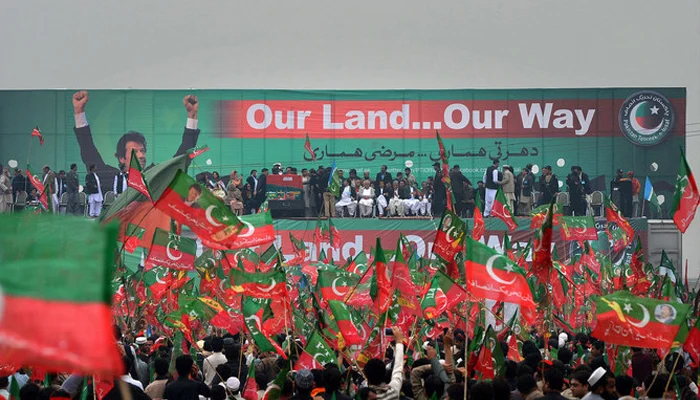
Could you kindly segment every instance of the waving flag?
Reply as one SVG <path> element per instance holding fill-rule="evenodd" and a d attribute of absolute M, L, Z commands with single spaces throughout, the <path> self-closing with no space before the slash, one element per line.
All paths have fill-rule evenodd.
<path fill-rule="evenodd" d="M 239 233 L 230 235 L 222 239 L 217 240 L 220 235 L 215 235 L 216 240 L 209 240 L 201 237 L 203 245 L 218 250 L 233 250 L 253 247 L 271 243 L 275 240 L 275 232 L 272 217 L 269 211 L 261 211 L 260 213 L 244 215 L 238 218 L 242 227 Z"/>
<path fill-rule="evenodd" d="M 152 199 L 148 185 L 143 176 L 142 173 L 141 165 L 136 155 L 136 151 L 132 151 L 129 165 L 127 182 L 128 186 L 133 188 L 144 195 L 150 200 L 152 201 Z"/>
<path fill-rule="evenodd" d="M 647 298 L 637 297 L 626 291 L 620 291 L 596 299 L 596 323 L 591 335 L 610 344 L 638 347 L 667 349 L 672 346 L 682 326 L 686 321 L 691 306 L 674 302 L 661 301 Z"/>
<path fill-rule="evenodd" d="M 317 331 L 314 331 L 308 340 L 305 347 L 296 364 L 294 370 L 307 369 L 312 370 L 315 369 L 323 369 L 324 365 L 337 362 L 334 351 L 330 346 Z"/>
<path fill-rule="evenodd" d="M 448 209 L 446 209 L 443 213 L 436 235 L 433 247 L 433 253 L 446 264 L 453 262 L 456 254 L 464 249 L 464 240 L 466 232 L 466 223 L 460 219 L 458 215 Z"/>
<path fill-rule="evenodd" d="M 351 345 L 357 345 L 362 343 L 363 341 L 359 334 L 357 327 L 353 323 L 350 312 L 347 305 L 343 302 L 333 300 L 329 300 L 328 303 L 334 319 L 346 344 Z"/>
<path fill-rule="evenodd" d="M 598 240 L 598 236 L 593 216 L 560 216 L 558 217 L 560 224 L 560 232 L 564 240 L 569 241 L 574 240 L 578 241 L 589 240 Z"/>
<path fill-rule="evenodd" d="M 307 132 L 304 145 L 304 149 L 311 155 L 311 161 L 315 161 L 316 159 L 316 155 L 311 145 L 308 133 Z"/>
<path fill-rule="evenodd" d="M 634 237 L 634 230 L 629 223 L 620 212 L 612 201 L 606 196 L 605 199 L 605 203 L 606 217 L 608 224 L 607 228 L 608 234 L 614 241 L 615 246 L 618 250 L 623 248 L 630 244 Z M 615 234 L 613 228 L 612 230 L 609 223 L 613 223 L 625 234 L 623 235 L 619 233 Z"/>
<path fill-rule="evenodd" d="M 284 270 L 278 268 L 264 273 L 246 273 L 238 269 L 232 269 L 230 273 L 234 289 L 245 294 L 246 296 L 258 298 L 280 298 L 285 297 L 287 292 L 286 287 L 286 276 Z"/>
<path fill-rule="evenodd" d="M 171 269 L 188 270 L 194 269 L 195 256 L 197 247 L 197 242 L 193 239 L 174 234 L 157 227 L 153 237 L 153 242 L 149 251 L 148 257 L 145 262 L 145 270 L 149 270 L 157 266 L 164 266 Z"/>
<path fill-rule="evenodd" d="M 448 156 L 441 138 L 438 132 L 436 130 L 436 136 L 439 148 L 439 152 L 441 160 L 441 171 L 442 181 L 444 184 L 446 192 L 447 209 L 454 211 L 454 204 L 453 193 L 451 185 L 451 180 L 449 174 L 449 163 Z"/>
<path fill-rule="evenodd" d="M 476 202 L 474 210 L 474 215 L 473 222 L 474 224 L 471 236 L 473 240 L 480 240 L 483 236 L 485 232 L 485 225 L 483 217 L 481 210 L 482 205 L 481 204 L 480 196 L 476 195 Z"/>
<path fill-rule="evenodd" d="M 41 132 L 38 126 L 34 128 L 31 134 L 34 137 L 38 137 L 41 145 L 43 146 L 44 140 Z"/>
<path fill-rule="evenodd" d="M 465 289 L 455 282 L 442 272 L 438 271 L 433 277 L 425 293 L 421 302 L 421 306 L 425 318 L 430 319 L 434 319 L 444 312 L 449 310 L 456 305 L 466 300 L 467 296 Z"/>
<path fill-rule="evenodd" d="M 208 190 L 200 185 L 191 177 L 181 170 L 178 170 L 170 184 L 155 203 L 155 207 L 181 224 L 189 226 L 191 230 L 201 238 L 213 242 L 223 242 L 232 236 L 237 235 L 243 226 L 226 204 Z"/>
<path fill-rule="evenodd" d="M 331 168 L 331 172 L 329 176 L 328 185 L 328 191 L 332 193 L 336 197 L 340 195 L 340 191 L 342 187 L 342 183 L 339 174 L 335 161 L 334 160 Z"/>
<path fill-rule="evenodd" d="M 660 210 L 660 205 L 657 196 L 655 192 L 651 181 L 647 175 L 645 182 L 644 199 L 652 205 L 656 210 Z"/>
<path fill-rule="evenodd" d="M 467 289 L 472 296 L 478 299 L 489 299 L 520 304 L 524 308 L 528 308 L 534 311 L 535 305 L 530 287 L 525 277 L 525 271 L 519 266 L 503 255 L 483 244 L 468 238 L 466 245 L 467 260 L 465 261 Z"/>
<path fill-rule="evenodd" d="M 496 195 L 491 211 L 491 215 L 496 217 L 502 220 L 507 226 L 510 231 L 517 229 L 518 225 L 514 217 L 507 200 L 501 188 L 499 188 Z"/>
<path fill-rule="evenodd" d="M 343 270 L 338 269 L 336 270 L 322 270 L 318 271 L 318 278 L 317 285 L 324 300 L 346 301 L 346 296 L 356 287 L 360 280 L 360 276 Z"/>
<path fill-rule="evenodd" d="M 251 298 L 245 298 L 242 303 L 242 311 L 246 327 L 250 333 L 260 352 L 275 352 L 286 360 L 287 357 L 282 348 L 263 331 L 263 322 L 265 309 L 269 307 L 259 300 Z"/>
<path fill-rule="evenodd" d="M 679 230 L 684 233 L 694 218 L 696 210 L 700 201 L 700 194 L 693 174 L 689 166 L 682 150 L 681 151 L 681 161 L 677 178 L 673 204 L 671 211 L 674 221 Z"/>
<path fill-rule="evenodd" d="M 48 201 L 48 197 L 44 186 L 39 179 L 32 175 L 30 171 L 29 166 L 27 166 L 26 173 L 27 177 L 34 188 L 36 188 L 39 195 L 39 201 L 42 206 L 45 210 L 49 209 Z"/>

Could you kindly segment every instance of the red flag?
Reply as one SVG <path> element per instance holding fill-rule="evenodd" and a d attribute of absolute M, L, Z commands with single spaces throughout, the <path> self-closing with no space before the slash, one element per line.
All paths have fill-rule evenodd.
<path fill-rule="evenodd" d="M 308 133 L 306 134 L 306 138 L 304 146 L 305 150 L 311 155 L 311 161 L 315 161 L 316 159 L 316 155 L 311 145 Z"/>
<path fill-rule="evenodd" d="M 479 206 L 474 207 L 474 219 L 473 217 L 474 226 L 472 232 L 472 236 L 471 234 L 472 239 L 477 240 L 477 241 L 482 238 L 485 232 L 485 225 L 482 213 Z"/>
<path fill-rule="evenodd" d="M 144 178 L 142 174 L 141 164 L 136 156 L 136 152 L 132 151 L 131 156 L 128 172 L 128 177 L 127 181 L 128 187 L 131 187 L 138 191 L 144 195 L 153 202 L 148 185 Z"/>
<path fill-rule="evenodd" d="M 619 237 L 621 244 L 616 243 L 616 249 L 621 249 L 630 244 L 634 237 L 634 230 L 617 208 L 607 196 L 605 202 L 606 217 L 608 225 L 607 228 L 608 234 L 611 238 L 615 239 Z M 625 235 L 615 235 L 614 233 L 610 228 L 610 223 L 615 223 L 624 234 Z M 618 242 L 618 240 L 614 241 Z"/>
<path fill-rule="evenodd" d="M 550 271 L 552 267 L 552 256 L 551 251 L 552 237 L 553 213 L 554 201 L 552 201 L 545 221 L 541 228 L 536 232 L 534 241 L 533 242 L 533 252 L 532 267 L 530 273 L 536 275 L 542 284 L 548 281 Z"/>
<path fill-rule="evenodd" d="M 677 178 L 673 205 L 671 213 L 674 221 L 679 230 L 684 234 L 694 217 L 696 210 L 700 201 L 700 194 L 693 174 L 689 166 L 682 150 L 681 151 L 681 162 Z"/>
<path fill-rule="evenodd" d="M 690 331 L 683 346 L 684 350 L 689 353 L 695 364 L 700 364 L 700 318 L 696 323 Z"/>
<path fill-rule="evenodd" d="M 45 188 L 41 181 L 31 174 L 29 167 L 27 167 L 26 174 L 32 185 L 36 188 L 39 195 L 39 201 L 46 211 L 49 209 L 47 193 Z"/>
<path fill-rule="evenodd" d="M 449 174 L 449 162 L 445 148 L 441 138 L 438 132 L 436 130 L 436 137 L 438 142 L 439 148 L 439 152 L 441 159 L 441 169 L 442 181 L 444 184 L 446 192 L 447 208 L 449 210 L 454 211 L 453 198 L 453 193 L 451 185 L 451 180 Z"/>
<path fill-rule="evenodd" d="M 245 385 L 245 389 L 241 396 L 244 400 L 259 400 L 258 391 L 258 387 L 255 375 L 255 369 L 253 365 L 249 370 L 249 374 L 246 381 Z"/>
<path fill-rule="evenodd" d="M 209 150 L 209 147 L 206 145 L 202 145 L 190 150 L 189 151 L 189 158 L 192 159 L 205 152 Z"/>
<path fill-rule="evenodd" d="M 391 303 L 391 290 L 392 274 L 387 264 L 384 252 L 379 238 L 377 238 L 374 261 L 375 265 L 375 276 L 377 288 L 377 292 L 374 301 L 375 307 L 380 315 L 387 311 Z"/>
<path fill-rule="evenodd" d="M 197 245 L 195 240 L 190 238 L 180 236 L 159 228 L 156 228 L 150 250 L 144 266 L 146 271 L 153 269 L 156 266 L 164 266 L 171 269 L 188 270 L 194 269 Z"/>
<path fill-rule="evenodd" d="M 479 353 L 477 361 L 474 370 L 480 377 L 483 380 L 487 380 L 495 378 L 495 371 L 493 363 L 492 353 L 488 345 L 484 344 Z"/>
<path fill-rule="evenodd" d="M 501 188 L 499 188 L 495 197 L 493 205 L 491 211 L 491 215 L 496 217 L 502 220 L 507 226 L 510 231 L 515 230 L 518 226 L 515 220 L 507 200 Z"/>
<path fill-rule="evenodd" d="M 41 145 L 43 145 L 44 141 L 43 137 L 40 130 L 38 126 L 34 128 L 31 134 L 31 135 L 39 138 L 40 144 Z"/>
<path fill-rule="evenodd" d="M 466 231 L 466 224 L 454 213 L 447 208 L 443 213 L 436 235 L 433 247 L 433 253 L 441 259 L 444 263 L 448 264 L 454 260 L 456 254 L 463 250 L 464 246 L 464 238 Z"/>

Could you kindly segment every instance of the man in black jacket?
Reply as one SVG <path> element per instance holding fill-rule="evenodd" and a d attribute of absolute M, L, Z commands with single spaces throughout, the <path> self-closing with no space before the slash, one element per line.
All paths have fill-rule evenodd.
<path fill-rule="evenodd" d="M 538 205 L 550 204 L 553 197 L 559 192 L 558 179 L 556 175 L 552 174 L 551 166 L 548 165 L 543 168 L 542 173 L 539 179 L 538 188 L 540 195 Z"/>
<path fill-rule="evenodd" d="M 432 212 L 434 216 L 438 217 L 442 216 L 446 206 L 446 190 L 444 184 L 442 180 L 442 174 L 441 165 L 439 162 L 435 162 L 433 165 L 435 171 L 435 175 L 433 183 L 433 193 Z"/>
<path fill-rule="evenodd" d="M 75 126 L 74 130 L 80 149 L 82 159 L 85 165 L 95 165 L 95 170 L 100 180 L 101 186 L 105 188 L 111 188 L 114 178 L 119 172 L 117 168 L 107 165 L 94 143 L 91 130 L 85 112 L 85 107 L 89 99 L 87 91 L 79 91 L 73 94 L 72 101 L 74 110 Z M 146 154 L 146 139 L 140 132 L 129 131 L 120 138 L 117 144 L 115 156 L 118 164 L 129 164 L 132 151 L 136 151 L 137 156 L 142 168 L 146 168 L 147 163 Z M 198 136 L 200 132 L 197 128 L 198 122 L 198 101 L 196 96 L 188 95 L 182 100 L 188 115 L 185 128 L 180 146 L 174 156 L 182 155 L 188 150 L 196 146 Z"/>
<path fill-rule="evenodd" d="M 564 379 L 564 375 L 562 371 L 556 367 L 552 367 L 544 373 L 544 387 L 543 385 L 544 396 L 538 399 L 555 400 L 566 400 L 566 397 L 562 396 L 561 392 L 563 388 Z"/>
<path fill-rule="evenodd" d="M 570 205 L 572 214 L 576 216 L 586 216 L 587 204 L 586 195 L 590 194 L 591 192 L 589 179 L 587 174 L 582 171 L 581 167 L 577 166 L 573 166 L 566 182 L 569 188 Z"/>
<path fill-rule="evenodd" d="M 450 178 L 453 192 L 455 197 L 455 205 L 456 213 L 460 216 L 464 216 L 464 211 L 466 207 L 465 198 L 465 193 L 464 184 L 471 186 L 471 181 L 461 173 L 459 165 L 454 165 L 452 169 L 449 173 Z"/>
<path fill-rule="evenodd" d="M 208 386 L 202 382 L 197 380 L 197 370 L 195 366 L 194 361 L 191 356 L 186 354 L 178 356 L 175 363 L 176 370 L 178 374 L 178 379 L 168 384 L 165 389 L 163 398 L 169 400 L 198 400 L 200 395 L 206 398 L 210 397 L 210 390 Z"/>
<path fill-rule="evenodd" d="M 17 168 L 15 171 L 15 175 L 12 180 L 13 202 L 15 201 L 18 193 L 21 192 L 27 192 L 27 179 L 22 175 L 22 171 Z"/>
<path fill-rule="evenodd" d="M 378 188 L 380 183 L 378 182 L 383 181 L 386 187 L 393 185 L 392 184 L 392 178 L 391 174 L 387 171 L 387 167 L 386 165 L 382 165 L 381 167 L 381 171 L 376 175 L 375 183 L 375 187 Z"/>

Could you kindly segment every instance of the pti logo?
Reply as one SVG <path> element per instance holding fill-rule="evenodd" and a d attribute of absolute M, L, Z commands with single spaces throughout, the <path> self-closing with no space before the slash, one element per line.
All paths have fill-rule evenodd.
<path fill-rule="evenodd" d="M 672 105 L 666 97 L 654 91 L 642 91 L 633 94 L 624 101 L 620 109 L 619 116 L 619 123 L 622 133 L 632 142 L 638 145 L 647 146 L 655 145 L 659 143 L 672 131 L 675 121 L 675 114 Z"/>

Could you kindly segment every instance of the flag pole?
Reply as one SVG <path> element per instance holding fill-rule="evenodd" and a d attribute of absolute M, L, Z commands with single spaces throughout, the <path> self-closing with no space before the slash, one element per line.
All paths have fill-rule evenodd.
<path fill-rule="evenodd" d="M 645 205 L 647 201 L 646 198 L 645 198 L 642 203 L 642 205 L 640 217 L 643 217 L 644 215 Z"/>
<path fill-rule="evenodd" d="M 469 375 L 469 369 L 468 364 L 469 358 L 468 333 L 470 332 L 469 323 L 470 323 L 468 302 L 466 299 L 464 303 L 465 305 L 465 319 L 466 319 L 465 323 L 464 358 L 465 367 L 464 388 L 464 396 L 463 400 L 467 400 L 468 385 Z"/>
<path fill-rule="evenodd" d="M 30 164 L 30 160 L 31 148 L 33 136 L 30 136 L 29 140 L 28 149 L 26 165 L 28 166 Z"/>

